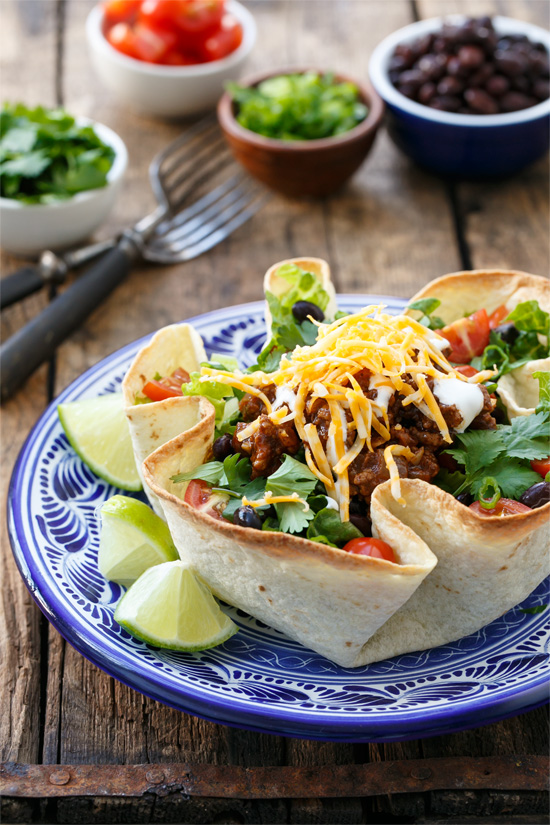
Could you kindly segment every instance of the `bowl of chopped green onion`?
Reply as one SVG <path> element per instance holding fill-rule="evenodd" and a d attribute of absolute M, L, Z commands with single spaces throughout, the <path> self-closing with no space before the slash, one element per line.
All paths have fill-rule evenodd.
<path fill-rule="evenodd" d="M 76 244 L 91 234 L 104 221 L 113 205 L 127 165 L 128 157 L 125 145 L 119 136 L 106 126 L 83 118 L 75 118 L 62 109 L 30 108 L 20 104 L 5 104 L 0 115 L 0 245 L 5 251 L 20 255 L 33 255 L 47 249 L 59 249 Z"/>
<path fill-rule="evenodd" d="M 364 161 L 373 143 L 384 112 L 384 103 L 371 87 L 357 82 L 345 76 L 311 69 L 294 69 L 266 74 L 240 83 L 230 83 L 218 106 L 218 120 L 234 156 L 250 173 L 272 189 L 291 197 L 324 197 L 339 189 L 354 173 Z"/>

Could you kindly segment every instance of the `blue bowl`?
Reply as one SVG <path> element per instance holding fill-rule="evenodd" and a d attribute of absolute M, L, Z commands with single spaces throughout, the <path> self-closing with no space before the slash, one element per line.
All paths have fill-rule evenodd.
<path fill-rule="evenodd" d="M 518 112 L 493 115 L 473 115 L 452 113 L 435 110 L 411 100 L 399 92 L 389 79 L 388 65 L 397 44 L 410 42 L 427 33 L 439 30 L 445 21 L 461 22 L 466 18 L 454 15 L 446 18 L 434 18 L 409 25 L 388 36 L 374 50 L 369 65 L 371 83 L 387 105 L 386 122 L 389 134 L 399 149 L 424 168 L 441 175 L 462 178 L 486 178 L 503 177 L 515 173 L 544 155 L 550 144 L 550 99 Z M 537 26 L 510 18 L 497 16 L 493 18 L 494 27 L 499 34 L 526 34 L 533 42 L 543 42 L 550 52 L 550 33 Z"/>

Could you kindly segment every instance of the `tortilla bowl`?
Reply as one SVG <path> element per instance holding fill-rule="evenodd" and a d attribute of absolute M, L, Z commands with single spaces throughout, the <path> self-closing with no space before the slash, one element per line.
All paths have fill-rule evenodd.
<path fill-rule="evenodd" d="M 419 480 L 401 479 L 404 507 L 392 497 L 390 481 L 380 485 L 373 494 L 371 510 L 373 534 L 391 544 L 399 563 L 358 556 L 289 534 L 247 529 L 192 508 L 183 500 L 187 484 L 172 482 L 173 475 L 195 469 L 210 458 L 214 434 L 214 408 L 206 399 L 192 396 L 127 409 L 144 463 L 141 471 L 152 501 L 164 514 L 181 557 L 189 561 L 216 595 L 347 668 L 450 642 L 474 632 L 522 601 L 547 575 L 550 505 L 504 518 L 479 516 L 435 485 Z M 511 310 L 518 302 L 535 298 L 546 308 L 549 298 L 546 280 L 526 273 L 481 271 L 444 276 L 426 287 L 415 298 L 433 296 L 443 301 L 438 313 L 448 322 L 483 306 L 490 312 L 503 303 Z M 170 339 L 161 332 L 151 341 L 146 367 L 138 354 L 125 383 L 128 394 L 155 369 L 163 374 L 182 363 L 164 351 Z M 330 285 L 329 266 L 318 259 L 299 258 L 291 261 L 311 270 Z M 268 271 L 265 282 L 269 291 L 282 287 L 275 282 L 277 265 Z M 515 404 L 522 403 L 523 384 L 516 381 L 510 392 Z"/>
<path fill-rule="evenodd" d="M 123 404 L 129 427 L 138 472 L 143 484 L 142 462 L 155 449 L 196 424 L 198 412 L 196 405 L 189 405 L 186 398 L 176 397 L 161 401 L 136 404 L 136 398 L 143 390 L 144 385 L 158 373 L 164 376 L 169 375 L 180 366 L 190 373 L 200 368 L 200 363 L 207 360 L 201 337 L 190 324 L 175 324 L 163 328 L 156 333 L 145 347 L 139 351 L 129 368 L 122 383 Z M 164 519 L 164 513 L 160 502 L 144 482 L 144 489 L 155 512 Z"/>
<path fill-rule="evenodd" d="M 183 499 L 187 484 L 173 484 L 171 477 L 199 466 L 208 458 L 214 434 L 214 409 L 206 399 L 190 398 L 186 401 L 198 404 L 202 418 L 196 425 L 156 450 L 143 464 L 144 479 L 162 504 L 174 542 L 182 558 L 191 562 L 195 569 L 216 595 L 341 665 L 351 667 L 366 663 L 361 651 L 366 641 L 412 594 L 436 563 L 436 559 L 423 540 L 387 511 L 379 536 L 394 544 L 400 564 L 395 564 L 379 559 L 352 555 L 338 549 L 287 534 L 247 529 L 223 520 L 216 519 L 189 506 Z"/>

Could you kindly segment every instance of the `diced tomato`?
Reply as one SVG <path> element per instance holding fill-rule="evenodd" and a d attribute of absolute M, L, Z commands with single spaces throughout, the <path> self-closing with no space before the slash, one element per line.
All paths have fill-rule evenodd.
<path fill-rule="evenodd" d="M 186 65 L 196 65 L 199 61 L 197 55 L 185 52 L 180 49 L 172 49 L 166 53 L 161 62 L 165 65 L 181 66 Z"/>
<path fill-rule="evenodd" d="M 144 395 L 153 401 L 161 401 L 171 397 L 177 397 L 182 395 L 181 389 L 178 390 L 168 386 L 161 384 L 161 381 L 153 380 L 144 384 L 143 391 Z"/>
<path fill-rule="evenodd" d="M 507 309 L 504 305 L 500 305 L 489 317 L 489 325 L 490 329 L 494 329 L 499 326 L 506 317 L 510 314 L 510 310 Z"/>
<path fill-rule="evenodd" d="M 455 371 L 467 377 L 472 377 L 480 372 L 474 368 L 470 365 L 460 365 L 455 367 Z"/>
<path fill-rule="evenodd" d="M 211 487 L 206 481 L 195 479 L 190 481 L 185 493 L 184 500 L 190 506 L 216 519 L 223 519 L 222 513 L 226 506 L 229 497 L 220 493 L 213 493 Z"/>
<path fill-rule="evenodd" d="M 544 459 L 533 460 L 530 462 L 533 470 L 541 475 L 543 479 L 550 471 L 550 457 Z"/>
<path fill-rule="evenodd" d="M 172 23 L 179 28 L 184 35 L 190 35 L 196 37 L 200 35 L 202 39 L 219 28 L 224 12 L 225 0 L 170 0 L 170 4 L 172 16 Z"/>
<path fill-rule="evenodd" d="M 119 22 L 106 32 L 106 37 L 109 43 L 118 51 L 137 60 L 137 54 L 135 46 L 135 38 L 132 26 L 125 22 Z"/>
<path fill-rule="evenodd" d="M 485 348 L 489 343 L 490 330 L 488 317 L 485 309 L 481 309 L 466 318 L 462 318 L 439 330 L 439 334 L 446 338 L 451 345 L 451 351 L 448 357 L 451 362 L 463 364 L 468 364 L 474 357 L 482 354 Z"/>
<path fill-rule="evenodd" d="M 181 368 L 177 368 L 171 375 L 160 379 L 153 379 L 145 384 L 143 388 L 143 393 L 149 398 L 154 401 L 160 401 L 172 397 L 182 396 L 182 392 L 181 385 L 189 381 L 190 377 L 188 372 Z"/>
<path fill-rule="evenodd" d="M 222 59 L 237 49 L 241 44 L 243 36 L 243 31 L 240 24 L 233 15 L 227 14 L 223 16 L 220 29 L 209 36 L 204 42 L 200 50 L 203 57 L 207 62 Z"/>
<path fill-rule="evenodd" d="M 177 39 L 175 34 L 168 30 L 156 30 L 139 23 L 134 27 L 134 46 L 137 58 L 146 62 L 156 63 L 161 62 L 166 54 L 176 45 Z"/>
<path fill-rule="evenodd" d="M 390 545 L 380 539 L 369 537 L 357 538 L 351 540 L 344 545 L 343 550 L 350 553 L 359 555 L 368 556 L 381 559 L 395 563 L 397 562 L 394 552 Z"/>
<path fill-rule="evenodd" d="M 478 515 L 483 517 L 496 516 L 505 516 L 528 512 L 532 509 L 517 501 L 505 498 L 500 498 L 493 509 L 486 509 L 482 507 L 478 500 L 469 505 L 469 508 Z"/>
<path fill-rule="evenodd" d="M 103 10 L 105 25 L 111 27 L 118 23 L 123 22 L 129 23 L 133 22 L 140 8 L 141 0 L 109 0 L 103 4 Z"/>

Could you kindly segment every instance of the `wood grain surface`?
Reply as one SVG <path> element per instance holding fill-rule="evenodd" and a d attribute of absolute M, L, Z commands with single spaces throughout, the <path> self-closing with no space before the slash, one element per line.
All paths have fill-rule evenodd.
<path fill-rule="evenodd" d="M 329 259 L 338 291 L 410 296 L 431 278 L 469 266 L 515 268 L 548 276 L 548 165 L 544 160 L 506 182 L 450 185 L 414 167 L 381 131 L 371 155 L 354 180 L 339 194 L 325 201 L 290 201 L 274 196 L 263 210 L 220 246 L 189 264 L 164 267 L 140 266 L 58 351 L 55 363 L 40 369 L 2 410 L 2 488 L 5 497 L 10 474 L 23 440 L 49 400 L 86 369 L 117 348 L 161 326 L 213 309 L 262 297 L 262 273 L 275 261 L 298 255 L 313 255 Z M 40 615 L 17 572 L 3 528 L 1 550 L 0 631 L 4 645 L 0 669 L 0 744 L 4 761 L 53 764 L 181 762 L 250 766 L 273 765 L 313 766 L 441 756 L 545 754 L 548 748 L 547 714 L 543 709 L 475 730 L 422 740 L 381 745 L 324 743 L 257 734 L 208 723 L 155 703 L 106 675 L 68 646 Z M 148 212 L 153 203 L 146 170 L 153 155 L 179 133 L 182 125 L 138 116 L 117 103 L 94 76 L 85 45 L 84 20 L 93 3 L 88 0 L 0 0 L 1 97 L 51 105 L 61 101 L 73 113 L 90 116 L 109 125 L 126 141 L 130 156 L 128 175 L 118 204 L 96 237 L 108 237 Z M 3 821 L 68 822 L 326 823 L 467 821 L 546 821 L 547 796 L 538 792 L 438 792 L 370 798 L 279 800 L 188 800 L 177 794 L 161 799 L 71 799 L 43 802 L 4 800 Z M 258 45 L 249 64 L 250 72 L 290 64 L 329 67 L 364 79 L 371 51 L 381 38 L 416 18 L 452 12 L 506 14 L 547 26 L 548 6 L 545 0 L 416 0 L 253 0 L 247 3 L 259 26 Z M 47 304 L 48 296 L 41 293 L 2 313 L 2 337 L 7 337 Z M 3 276 L 19 263 L 5 254 L 0 261 Z"/>

